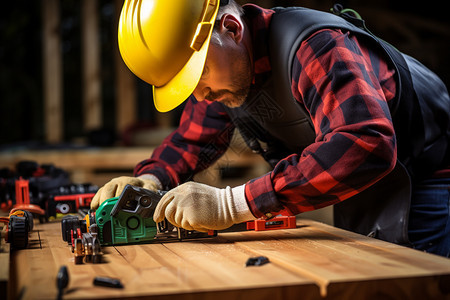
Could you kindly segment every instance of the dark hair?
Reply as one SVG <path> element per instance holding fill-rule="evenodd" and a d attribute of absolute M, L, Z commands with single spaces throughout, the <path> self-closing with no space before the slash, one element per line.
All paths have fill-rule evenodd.
<path fill-rule="evenodd" d="M 211 42 L 214 44 L 221 44 L 219 37 L 216 30 L 219 27 L 222 16 L 226 13 L 227 13 L 241 17 L 244 15 L 244 11 L 242 7 L 242 6 L 235 2 L 235 0 L 226 0 L 224 1 L 228 3 L 227 4 L 223 4 L 224 0 L 220 0 L 220 6 L 217 14 L 213 32 L 212 33 Z"/>
<path fill-rule="evenodd" d="M 235 0 L 220 0 L 220 5 L 216 20 L 220 20 L 223 14 L 227 13 L 236 14 L 240 16 L 242 16 L 244 13 L 242 6 L 238 4 Z"/>

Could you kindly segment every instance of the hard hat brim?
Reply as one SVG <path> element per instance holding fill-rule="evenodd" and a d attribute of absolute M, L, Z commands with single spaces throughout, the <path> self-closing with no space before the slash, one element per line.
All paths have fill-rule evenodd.
<path fill-rule="evenodd" d="M 153 86 L 153 96 L 155 107 L 160 112 L 167 112 L 177 107 L 191 95 L 195 89 L 199 81 L 202 74 L 208 52 L 211 36 L 211 32 L 199 51 L 195 51 L 182 69 L 168 82 L 163 86 L 159 87 Z"/>

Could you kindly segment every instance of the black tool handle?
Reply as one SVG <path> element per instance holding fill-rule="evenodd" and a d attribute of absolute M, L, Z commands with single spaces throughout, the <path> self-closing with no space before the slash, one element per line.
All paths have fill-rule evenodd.
<path fill-rule="evenodd" d="M 93 283 L 94 285 L 99 286 L 115 288 L 123 288 L 123 286 L 120 280 L 118 279 L 106 277 L 95 277 Z"/>
<path fill-rule="evenodd" d="M 61 266 L 58 272 L 57 277 L 56 284 L 57 282 L 58 293 L 57 298 L 58 300 L 62 299 L 63 290 L 67 287 L 69 280 L 69 276 L 67 268 L 68 267 L 64 265 L 62 266 Z"/>

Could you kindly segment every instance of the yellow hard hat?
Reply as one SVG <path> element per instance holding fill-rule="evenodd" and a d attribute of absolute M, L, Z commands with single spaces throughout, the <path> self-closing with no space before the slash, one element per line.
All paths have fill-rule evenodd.
<path fill-rule="evenodd" d="M 137 76 L 153 86 L 154 103 L 158 111 L 165 112 L 171 110 L 179 105 L 192 94 L 201 77 L 207 54 L 212 31 L 219 6 L 219 0 L 125 0 L 120 17 L 118 31 L 118 42 L 121 55 L 128 68 Z"/>

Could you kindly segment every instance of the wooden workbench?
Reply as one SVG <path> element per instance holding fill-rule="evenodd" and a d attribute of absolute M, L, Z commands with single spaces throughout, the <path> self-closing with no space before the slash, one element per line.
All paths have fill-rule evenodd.
<path fill-rule="evenodd" d="M 247 231 L 219 233 L 218 237 L 206 240 L 103 247 L 105 263 L 75 265 L 69 246 L 62 241 L 60 223 L 54 222 L 37 225 L 30 239 L 30 248 L 13 252 L 11 256 L 10 299 L 35 299 L 56 299 L 56 275 L 62 265 L 68 266 L 70 280 L 63 299 L 101 298 L 202 299 L 400 299 L 450 299 L 450 260 L 352 233 L 310 220 L 297 220 L 297 228 L 261 232 Z M 94 276 L 107 276 L 120 279 L 124 285 L 123 289 L 99 287 L 93 285 Z M 248 257 L 265 255 L 271 260 L 267 265 L 244 267 Z"/>
<path fill-rule="evenodd" d="M 141 161 L 150 157 L 155 147 L 124 147 L 96 148 L 92 148 L 66 149 L 40 150 L 15 150 L 15 149 L 0 151 L 0 168 L 9 168 L 14 170 L 18 162 L 26 160 L 34 161 L 41 165 L 44 164 L 51 164 L 68 172 L 71 178 L 74 183 L 85 183 L 87 182 L 101 186 L 113 178 L 119 176 L 132 176 L 134 167 Z M 253 173 L 248 178 L 244 178 L 238 183 L 242 184 L 247 180 L 261 175 L 268 171 L 268 165 L 261 156 L 257 155 L 239 145 L 231 148 L 212 166 L 203 174 L 197 174 L 201 177 L 197 181 L 217 186 L 223 186 L 224 184 L 220 177 L 220 167 L 244 167 L 251 168 Z"/>

